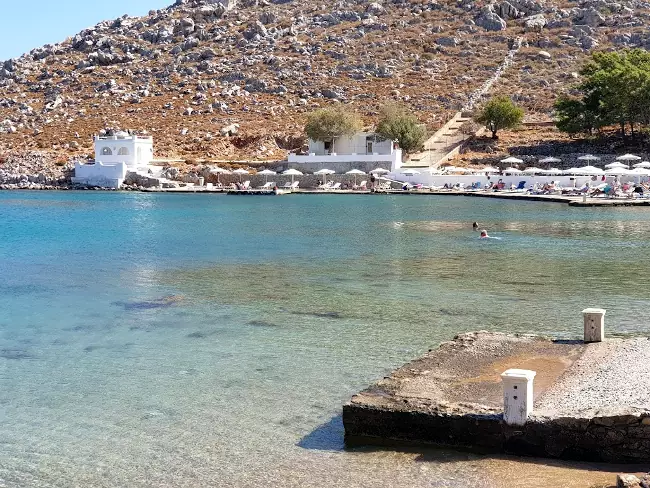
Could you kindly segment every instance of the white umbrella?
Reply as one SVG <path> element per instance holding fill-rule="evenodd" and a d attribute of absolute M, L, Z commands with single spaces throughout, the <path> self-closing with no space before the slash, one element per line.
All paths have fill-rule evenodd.
<path fill-rule="evenodd" d="M 360 170 L 356 169 L 353 169 L 345 173 L 347 175 L 354 175 L 354 184 L 356 188 L 357 182 L 357 175 L 365 175 L 366 173 Z"/>
<path fill-rule="evenodd" d="M 628 153 L 618 157 L 615 159 L 622 161 L 640 161 L 642 158 L 638 156 L 631 154 Z"/>
<path fill-rule="evenodd" d="M 630 173 L 630 170 L 626 168 L 617 167 L 606 169 L 604 173 L 607 175 L 621 175 Z"/>
<path fill-rule="evenodd" d="M 650 175 L 650 170 L 646 167 L 638 167 L 629 171 L 627 174 L 635 175 L 646 176 Z"/>
<path fill-rule="evenodd" d="M 268 176 L 271 175 L 276 175 L 278 174 L 274 171 L 266 169 L 267 170 L 263 170 L 257 173 L 257 175 L 264 175 L 265 177 L 265 183 L 268 183 Z"/>
<path fill-rule="evenodd" d="M 288 169 L 281 174 L 286 175 L 290 175 L 292 178 L 292 185 L 294 182 L 294 177 L 303 175 L 303 173 L 297 170 L 293 169 Z"/>
<path fill-rule="evenodd" d="M 522 171 L 516 168 L 510 167 L 503 170 L 504 173 L 519 174 L 523 173 L 522 172 Z"/>
<path fill-rule="evenodd" d="M 492 173 L 501 171 L 497 168 L 489 166 L 488 166 L 479 170 L 480 172 L 484 172 L 487 173 L 489 172 Z"/>
<path fill-rule="evenodd" d="M 372 174 L 383 174 L 390 173 L 390 170 L 387 170 L 383 168 L 377 168 L 369 172 Z"/>
<path fill-rule="evenodd" d="M 531 167 L 527 168 L 522 172 L 528 174 L 543 173 L 544 171 L 543 169 L 535 167 Z"/>
<path fill-rule="evenodd" d="M 212 174 L 216 174 L 217 176 L 217 183 L 220 183 L 220 174 L 231 174 L 231 172 L 225 169 L 215 166 L 210 169 L 210 173 Z"/>
<path fill-rule="evenodd" d="M 581 171 L 581 169 L 579 168 L 574 167 L 561 171 L 565 174 L 573 174 L 580 173 Z"/>
<path fill-rule="evenodd" d="M 241 184 L 242 175 L 246 174 L 247 176 L 249 173 L 249 171 L 239 168 L 241 169 L 237 169 L 232 172 L 234 174 L 238 174 L 240 178 L 239 179 Z"/>
<path fill-rule="evenodd" d="M 542 173 L 549 174 L 555 174 L 555 175 L 564 173 L 562 172 L 564 171 L 558 168 L 551 168 L 547 170 L 542 171 L 544 172 Z"/>
<path fill-rule="evenodd" d="M 500 161 L 501 163 L 514 164 L 518 164 L 523 163 L 523 160 L 510 156 L 512 157 L 509 157 Z"/>
<path fill-rule="evenodd" d="M 577 159 L 583 161 L 597 161 L 601 159 L 602 158 L 589 154 L 578 157 Z"/>
<path fill-rule="evenodd" d="M 643 161 L 640 163 L 634 164 L 633 167 L 636 168 L 650 168 L 650 161 Z"/>
<path fill-rule="evenodd" d="M 539 162 L 542 163 L 546 164 L 553 163 L 557 163 L 562 162 L 562 160 L 558 158 L 552 157 L 545 157 L 547 158 L 540 159 Z"/>
<path fill-rule="evenodd" d="M 335 171 L 328 169 L 324 168 L 315 172 L 314 171 L 314 175 L 323 175 L 323 183 L 325 184 L 327 183 L 326 176 L 335 173 Z"/>
<path fill-rule="evenodd" d="M 601 169 L 593 166 L 588 165 L 577 169 L 585 174 L 602 174 L 605 172 Z"/>
<path fill-rule="evenodd" d="M 627 168 L 628 166 L 629 165 L 619 162 L 614 162 L 605 165 L 605 168 Z"/>

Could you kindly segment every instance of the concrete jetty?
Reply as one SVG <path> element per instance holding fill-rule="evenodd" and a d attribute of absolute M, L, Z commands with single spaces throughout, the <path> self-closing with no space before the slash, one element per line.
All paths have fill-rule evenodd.
<path fill-rule="evenodd" d="M 475 332 L 461 335 L 402 367 L 355 396 L 342 408 L 346 442 L 350 445 L 437 444 L 482 451 L 578 460 L 623 463 L 650 463 L 650 340 L 646 338 L 614 339 L 598 342 L 555 340 L 527 335 L 510 335 L 499 333 Z M 514 368 L 534 372 L 530 414 L 520 411 L 525 416 L 523 425 L 508 424 L 504 419 L 504 399 L 507 394 L 525 395 L 525 387 L 511 393 L 505 392 L 503 373 Z"/>

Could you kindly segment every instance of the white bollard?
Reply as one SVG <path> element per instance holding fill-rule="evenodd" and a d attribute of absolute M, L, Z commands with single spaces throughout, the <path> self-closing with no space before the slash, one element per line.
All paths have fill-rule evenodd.
<path fill-rule="evenodd" d="M 604 326 L 604 317 L 606 313 L 606 309 L 588 308 L 582 311 L 584 319 L 584 343 L 595 342 L 601 342 L 605 339 Z"/>
<path fill-rule="evenodd" d="M 504 400 L 504 420 L 507 425 L 524 426 L 533 409 L 534 398 L 533 389 L 533 382 L 536 372 L 534 371 L 518 369 L 510 369 L 501 374 L 503 384 Z"/>

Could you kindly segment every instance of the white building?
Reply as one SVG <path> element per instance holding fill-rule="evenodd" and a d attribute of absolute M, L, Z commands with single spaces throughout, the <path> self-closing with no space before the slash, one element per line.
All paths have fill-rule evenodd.
<path fill-rule="evenodd" d="M 309 155 L 303 155 L 289 154 L 288 161 L 292 167 L 309 171 L 315 171 L 319 169 L 326 168 L 340 172 L 351 169 L 358 169 L 369 171 L 379 166 L 394 171 L 400 168 L 402 164 L 402 153 L 401 149 L 396 148 L 394 143 L 374 133 L 360 132 L 353 136 L 335 138 L 330 141 L 319 141 L 309 140 Z"/>
<path fill-rule="evenodd" d="M 83 163 L 75 162 L 75 175 L 72 179 L 73 183 L 77 183 L 114 188 L 120 188 L 128 172 L 148 171 L 148 167 L 153 159 L 153 138 L 149 136 L 138 136 L 129 134 L 125 132 L 117 132 L 111 135 L 101 136 L 95 136 L 94 140 L 95 152 L 95 162 Z"/>

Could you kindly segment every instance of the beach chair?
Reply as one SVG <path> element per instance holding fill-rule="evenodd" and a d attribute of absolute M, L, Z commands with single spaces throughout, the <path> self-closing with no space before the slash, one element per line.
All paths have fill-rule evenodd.
<path fill-rule="evenodd" d="M 330 181 L 322 184 L 317 187 L 317 189 L 322 190 L 327 190 L 332 188 L 333 182 Z"/>
<path fill-rule="evenodd" d="M 332 190 L 337 190 L 341 189 L 341 184 L 342 183 L 338 182 L 334 184 L 329 188 Z"/>
<path fill-rule="evenodd" d="M 268 182 L 258 188 L 264 190 L 265 190 L 273 188 L 274 184 L 272 182 Z"/>
<path fill-rule="evenodd" d="M 299 181 L 295 181 L 294 183 L 289 186 L 289 187 L 291 190 L 295 190 L 299 188 Z"/>
<path fill-rule="evenodd" d="M 242 189 L 247 190 L 251 189 L 250 188 L 250 182 L 248 179 L 246 182 L 245 180 L 243 184 L 242 185 Z"/>
<path fill-rule="evenodd" d="M 283 187 L 283 188 L 288 189 L 290 189 L 292 187 L 292 183 L 291 182 L 287 182 Z"/>
<path fill-rule="evenodd" d="M 354 185 L 353 188 L 353 190 L 366 190 L 367 180 L 362 180 L 358 185 Z"/>

